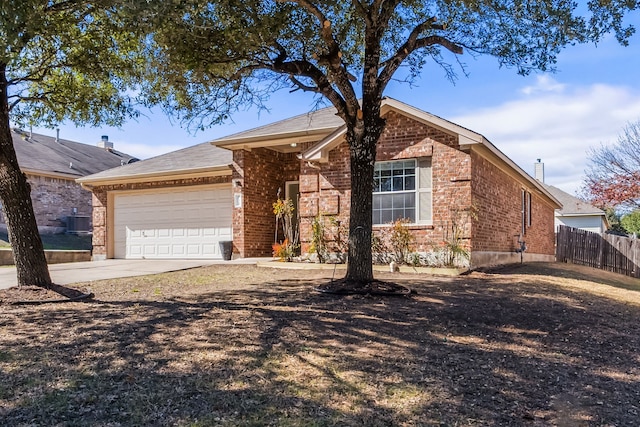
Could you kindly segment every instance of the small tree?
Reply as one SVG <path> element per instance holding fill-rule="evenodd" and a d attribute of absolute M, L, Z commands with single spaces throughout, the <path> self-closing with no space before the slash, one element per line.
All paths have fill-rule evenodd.
<path fill-rule="evenodd" d="M 310 252 L 316 253 L 319 262 L 322 263 L 328 262 L 331 258 L 338 262 L 346 262 L 346 252 L 348 248 L 348 243 L 345 239 L 346 229 L 345 225 L 333 215 L 326 215 L 319 213 L 313 219 L 311 225 L 312 232 L 311 241 Z"/>
<path fill-rule="evenodd" d="M 613 208 L 605 208 L 605 214 L 608 224 L 609 222 L 609 227 L 605 233 L 626 236 L 628 232 L 624 228 L 621 223 L 621 215 Z"/>
<path fill-rule="evenodd" d="M 393 252 L 393 259 L 398 264 L 403 264 L 407 263 L 409 255 L 413 250 L 413 244 L 415 243 L 415 239 L 411 231 L 407 226 L 411 221 L 405 218 L 401 218 L 393 222 L 389 231 L 388 236 L 389 245 Z"/>
<path fill-rule="evenodd" d="M 279 257 L 288 261 L 294 256 L 299 246 L 299 233 L 294 221 L 294 213 L 295 209 L 292 199 L 279 199 L 273 203 L 273 212 L 276 218 L 276 234 L 280 225 L 284 234 L 284 240 L 280 243 L 276 241 L 274 245 L 274 255 Z"/>
<path fill-rule="evenodd" d="M 450 218 L 447 222 L 444 228 L 443 245 L 443 249 L 445 257 L 445 265 L 453 267 L 469 260 L 470 255 L 469 248 L 465 244 L 465 240 L 469 241 L 465 236 L 468 230 L 467 226 L 473 221 L 477 219 L 477 207 L 473 206 L 463 209 L 457 208 L 450 208 Z"/>
<path fill-rule="evenodd" d="M 586 171 L 586 179 L 582 189 L 583 195 L 592 203 L 600 208 L 615 207 L 625 209 L 632 209 L 640 207 L 640 120 L 626 126 L 615 144 L 609 145 L 602 144 L 597 148 L 591 148 L 588 152 L 588 166 Z"/>
<path fill-rule="evenodd" d="M 640 209 L 632 212 L 621 217 L 621 224 L 628 233 L 632 233 L 636 235 L 636 236 L 640 235 Z"/>

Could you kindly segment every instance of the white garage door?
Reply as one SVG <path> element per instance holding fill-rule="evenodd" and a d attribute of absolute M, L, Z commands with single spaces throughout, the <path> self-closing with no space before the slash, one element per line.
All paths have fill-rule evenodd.
<path fill-rule="evenodd" d="M 222 258 L 218 242 L 232 240 L 232 197 L 230 188 L 196 189 L 183 188 L 179 190 L 148 192 L 139 194 L 129 193 L 116 195 L 114 199 L 114 257 L 130 259 L 189 259 L 213 259 Z"/>

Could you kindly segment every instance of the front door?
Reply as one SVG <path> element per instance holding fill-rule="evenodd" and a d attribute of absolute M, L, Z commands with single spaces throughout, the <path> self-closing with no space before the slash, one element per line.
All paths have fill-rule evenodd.
<path fill-rule="evenodd" d="M 285 185 L 285 198 L 291 200 L 293 204 L 294 209 L 294 213 L 292 221 L 293 231 L 294 229 L 294 235 L 297 235 L 298 231 L 299 215 L 299 181 L 287 181 Z"/>

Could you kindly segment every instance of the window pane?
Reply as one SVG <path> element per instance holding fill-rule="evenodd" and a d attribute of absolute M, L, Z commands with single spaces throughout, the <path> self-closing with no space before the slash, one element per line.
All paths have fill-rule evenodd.
<path fill-rule="evenodd" d="M 397 209 L 404 209 L 405 205 L 404 200 L 405 202 L 405 195 L 403 194 L 392 195 L 392 202 L 394 210 Z"/>
<path fill-rule="evenodd" d="M 432 193 L 424 191 L 419 193 L 420 201 L 419 219 L 422 221 L 428 221 L 432 220 Z"/>
<path fill-rule="evenodd" d="M 405 195 L 405 207 L 410 208 L 414 208 L 415 206 L 415 193 L 408 193 L 406 194 Z"/>
<path fill-rule="evenodd" d="M 392 196 L 388 195 L 383 195 L 385 196 L 380 196 L 381 200 L 381 204 L 380 208 L 383 209 L 392 209 L 393 205 L 392 204 Z"/>
<path fill-rule="evenodd" d="M 424 159 L 419 162 L 419 182 L 420 188 L 432 188 L 432 179 L 431 158 L 428 159 Z"/>
<path fill-rule="evenodd" d="M 415 221 L 415 209 L 407 209 L 404 214 L 404 218 L 409 219 L 413 224 Z"/>
<path fill-rule="evenodd" d="M 403 185 L 404 180 L 402 176 L 398 176 L 393 178 L 393 186 L 392 190 L 395 191 L 402 191 L 404 190 Z"/>
<path fill-rule="evenodd" d="M 415 176 L 406 176 L 404 182 L 404 190 L 415 190 Z"/>
<path fill-rule="evenodd" d="M 384 192 L 388 192 L 392 191 L 392 182 L 391 178 L 383 178 L 380 180 L 380 184 L 379 191 Z"/>
<path fill-rule="evenodd" d="M 393 221 L 393 217 L 392 212 L 391 210 L 385 210 L 381 211 L 381 220 L 380 224 L 385 224 L 389 223 Z"/>

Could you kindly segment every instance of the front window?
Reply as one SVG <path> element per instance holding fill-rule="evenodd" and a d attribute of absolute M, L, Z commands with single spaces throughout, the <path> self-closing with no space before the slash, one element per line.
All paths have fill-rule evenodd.
<path fill-rule="evenodd" d="M 378 225 L 390 223 L 398 219 L 404 218 L 409 220 L 413 223 L 431 221 L 431 159 L 422 159 L 418 161 L 411 159 L 402 161 L 380 162 L 376 163 L 374 167 L 373 212 L 373 223 Z"/>

